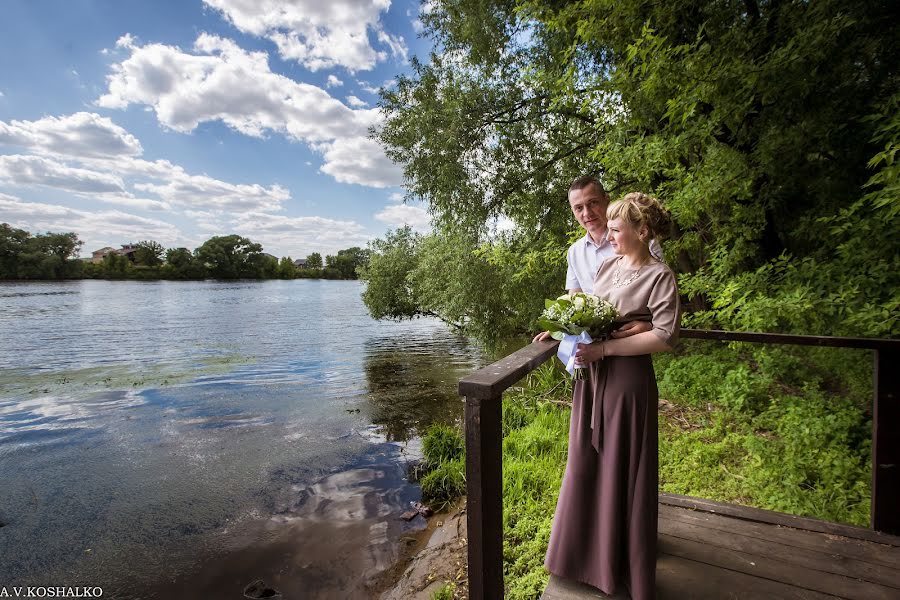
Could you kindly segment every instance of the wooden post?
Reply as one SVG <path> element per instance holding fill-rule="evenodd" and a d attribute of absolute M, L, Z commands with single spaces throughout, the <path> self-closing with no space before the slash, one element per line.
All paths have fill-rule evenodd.
<path fill-rule="evenodd" d="M 873 415 L 871 526 L 874 530 L 894 535 L 900 535 L 900 371 L 900 350 L 876 349 L 875 354 Z"/>
<path fill-rule="evenodd" d="M 501 415 L 501 396 L 483 399 L 466 397 L 465 419 L 466 423 L 466 456 L 469 600 L 497 600 L 503 597 L 502 514 L 502 473 L 501 450 L 502 438 Z"/>

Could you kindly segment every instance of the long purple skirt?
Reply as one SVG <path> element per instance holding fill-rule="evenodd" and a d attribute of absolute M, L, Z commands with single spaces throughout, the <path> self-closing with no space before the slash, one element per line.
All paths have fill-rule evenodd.
<path fill-rule="evenodd" d="M 545 564 L 546 568 L 555 575 L 589 584 L 609 594 L 627 591 L 634 600 L 652 600 L 655 596 L 655 579 L 657 544 L 658 488 L 657 389 L 651 357 L 645 355 L 630 357 L 609 357 L 591 364 L 588 378 L 575 383 L 569 436 L 568 459 L 555 514 Z"/>

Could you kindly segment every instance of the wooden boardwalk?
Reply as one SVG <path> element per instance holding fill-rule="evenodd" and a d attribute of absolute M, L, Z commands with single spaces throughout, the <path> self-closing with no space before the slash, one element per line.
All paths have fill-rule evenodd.
<path fill-rule="evenodd" d="M 702 600 L 825 599 L 842 598 L 858 600 L 900 600 L 900 537 L 880 534 L 871 530 L 682 496 L 661 495 L 659 510 L 659 556 L 657 564 L 658 600 L 691 599 Z M 592 588 L 553 577 L 541 600 L 578 600 L 610 597 Z M 623 593 L 613 598 L 627 598 Z"/>

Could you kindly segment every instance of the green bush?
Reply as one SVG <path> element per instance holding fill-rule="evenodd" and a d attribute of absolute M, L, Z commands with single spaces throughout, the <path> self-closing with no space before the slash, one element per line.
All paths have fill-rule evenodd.
<path fill-rule="evenodd" d="M 455 428 L 440 424 L 436 424 L 429 427 L 423 440 L 423 450 L 425 465 L 428 470 L 434 469 L 444 463 L 455 460 L 464 456 L 465 446 L 462 436 Z"/>
<path fill-rule="evenodd" d="M 440 510 L 447 507 L 457 498 L 465 494 L 466 490 L 465 462 L 464 458 L 458 458 L 439 464 L 420 479 L 423 499 L 436 509 Z"/>

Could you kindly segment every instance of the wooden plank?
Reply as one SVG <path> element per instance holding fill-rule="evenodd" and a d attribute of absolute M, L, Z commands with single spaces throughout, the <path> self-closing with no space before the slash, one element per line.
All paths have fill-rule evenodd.
<path fill-rule="evenodd" d="M 466 451 L 468 554 L 468 579 L 470 600 L 492 600 L 501 598 L 503 593 L 502 518 L 501 397 L 485 399 L 466 398 L 465 422 L 466 426 Z"/>
<path fill-rule="evenodd" d="M 873 530 L 900 536 L 900 374 L 897 369 L 900 365 L 900 350 L 876 350 L 875 355 L 874 383 L 875 393 L 873 405 L 873 437 L 871 519 Z"/>
<path fill-rule="evenodd" d="M 498 361 L 473 373 L 467 377 L 459 381 L 458 388 L 459 394 L 468 398 L 499 398 L 504 391 L 547 360 L 554 356 L 559 342 L 552 340 L 540 342 L 534 342 Z"/>
<path fill-rule="evenodd" d="M 763 333 L 749 332 L 735 332 L 719 330 L 680 329 L 680 334 L 682 338 L 730 341 L 828 347 L 838 347 L 864 349 L 874 349 L 900 351 L 900 340 L 879 338 L 860 338 Z"/>
<path fill-rule="evenodd" d="M 881 566 L 886 569 L 900 570 L 900 548 L 836 535 L 802 530 L 782 526 L 735 519 L 717 514 L 659 504 L 659 518 L 695 524 L 726 533 L 734 532 L 760 539 L 766 539 L 788 546 L 821 551 L 834 556 L 848 558 Z"/>
<path fill-rule="evenodd" d="M 755 577 L 739 572 L 667 554 L 661 554 L 657 562 L 657 600 L 834 600 L 835 596 L 825 593 L 805 589 L 788 584 Z"/>
<path fill-rule="evenodd" d="M 710 512 L 745 520 L 780 525 L 810 531 L 814 531 L 869 541 L 892 546 L 900 547 L 900 537 L 863 528 L 849 525 L 833 523 L 826 521 L 755 508 L 730 504 L 704 499 L 672 494 L 659 494 L 660 503 L 675 506 Z"/>
<path fill-rule="evenodd" d="M 896 597 L 900 597 L 900 571 L 820 551 L 789 546 L 772 541 L 743 535 L 737 532 L 725 532 L 696 524 L 661 518 L 659 522 L 659 533 L 703 543 L 708 545 L 769 559 L 830 575 L 837 575 L 874 583 L 895 589 Z"/>
<path fill-rule="evenodd" d="M 660 550 L 665 553 L 770 580 L 789 584 L 797 587 L 854 600 L 897 600 L 899 590 L 877 584 L 809 569 L 789 564 L 778 558 L 770 558 L 723 548 L 706 543 L 660 533 L 659 540 Z"/>
<path fill-rule="evenodd" d="M 836 596 L 801 588 L 788 584 L 755 577 L 739 572 L 668 554 L 660 554 L 657 563 L 657 600 L 835 600 Z M 590 586 L 565 580 L 551 575 L 549 583 L 542 596 L 541 600 L 595 600 L 599 598 L 628 598 L 624 595 L 610 597 Z"/>

